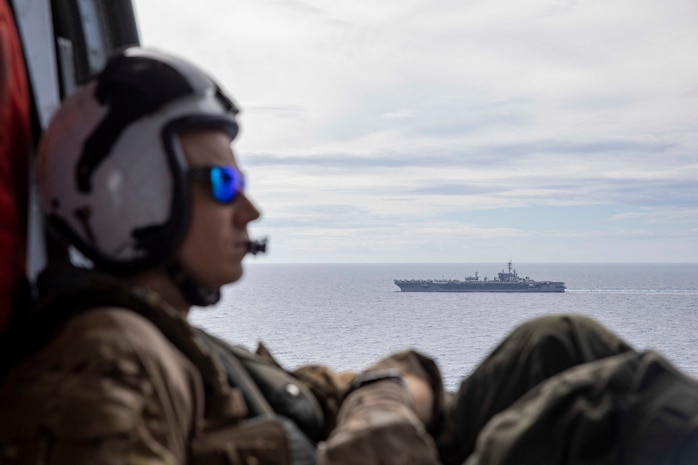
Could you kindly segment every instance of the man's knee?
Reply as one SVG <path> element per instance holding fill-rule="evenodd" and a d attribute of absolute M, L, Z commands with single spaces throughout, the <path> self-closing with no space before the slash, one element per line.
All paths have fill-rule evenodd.
<path fill-rule="evenodd" d="M 541 316 L 523 323 L 512 332 L 509 338 L 517 350 L 543 361 L 548 360 L 555 365 L 561 365 L 571 366 L 592 361 L 626 352 L 633 349 L 624 340 L 600 323 L 589 317 L 577 314 L 557 314 Z"/>
<path fill-rule="evenodd" d="M 529 386 L 573 366 L 607 357 L 629 350 L 629 346 L 618 337 L 599 323 L 586 316 L 573 314 L 555 314 L 542 316 L 526 321 L 515 328 L 483 362 L 470 378 L 501 379 L 516 380 Z"/>

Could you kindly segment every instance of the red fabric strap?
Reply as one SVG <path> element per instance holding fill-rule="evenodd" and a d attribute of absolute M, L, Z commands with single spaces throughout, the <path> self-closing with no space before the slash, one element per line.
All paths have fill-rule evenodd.
<path fill-rule="evenodd" d="M 6 0 L 0 0 L 0 331 L 6 327 L 16 300 L 19 287 L 25 273 L 28 176 L 28 161 L 30 142 L 30 103 L 29 88 L 22 48 L 12 12 Z"/>

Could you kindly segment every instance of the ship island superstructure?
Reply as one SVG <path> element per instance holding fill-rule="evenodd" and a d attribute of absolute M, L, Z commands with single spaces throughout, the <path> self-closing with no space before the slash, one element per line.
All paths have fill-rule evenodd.
<path fill-rule="evenodd" d="M 491 279 L 480 279 L 477 272 L 472 276 L 468 276 L 464 280 L 404 279 L 395 279 L 394 283 L 404 292 L 565 292 L 565 283 L 557 281 L 536 281 L 526 277 L 521 279 L 513 267 L 512 261 L 508 261 L 508 268 L 498 273 L 497 278 Z"/>

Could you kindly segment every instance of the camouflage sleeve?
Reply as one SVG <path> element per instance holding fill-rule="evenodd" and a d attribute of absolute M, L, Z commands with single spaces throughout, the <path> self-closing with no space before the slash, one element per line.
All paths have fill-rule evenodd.
<path fill-rule="evenodd" d="M 354 372 L 347 372 L 339 373 L 326 366 L 320 365 L 306 365 L 295 370 L 294 374 L 309 387 L 315 395 L 322 407 L 326 421 L 326 437 L 335 427 L 340 406 L 353 380 L 359 374 Z M 444 391 L 442 379 L 436 363 L 428 357 L 414 350 L 406 350 L 389 356 L 372 365 L 368 370 L 397 369 L 405 374 L 411 374 L 427 381 L 432 388 L 434 395 L 434 419 L 440 418 L 444 402 Z"/>
<path fill-rule="evenodd" d="M 195 370 L 150 322 L 132 312 L 119 309 L 102 309 L 92 311 L 73 319 L 44 348 L 9 372 L 0 389 L 0 442 L 4 445 L 0 462 L 60 464 L 184 464 L 187 452 L 186 441 L 203 398 L 201 383 Z"/>
<path fill-rule="evenodd" d="M 442 377 L 439 369 L 435 361 L 423 354 L 413 350 L 406 350 L 394 354 L 381 360 L 368 369 L 370 371 L 388 369 L 397 369 L 404 374 L 409 374 L 426 381 L 430 386 L 434 396 L 432 410 L 431 419 L 430 432 L 440 424 L 444 409 L 445 399 L 445 394 Z"/>

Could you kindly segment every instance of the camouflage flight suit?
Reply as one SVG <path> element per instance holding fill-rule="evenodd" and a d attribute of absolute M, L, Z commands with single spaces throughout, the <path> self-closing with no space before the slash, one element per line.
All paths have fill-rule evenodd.
<path fill-rule="evenodd" d="M 191 326 L 186 319 L 151 292 L 128 289 L 111 281 L 94 283 L 86 288 L 61 295 L 39 308 L 39 323 L 26 334 L 30 341 L 17 341 L 24 356 L 5 375 L 0 388 L 0 463 L 21 464 L 267 464 L 314 463 L 314 445 L 332 429 L 342 399 L 355 373 L 337 373 L 323 366 L 306 366 L 291 374 L 281 369 L 262 345 L 257 355 L 223 343 Z M 277 406 L 301 427 L 294 429 L 263 411 L 252 414 L 246 392 L 229 382 L 229 363 L 239 363 L 252 372 L 254 380 L 269 397 L 268 405 Z M 436 366 L 431 360 L 409 350 L 381 362 L 427 379 L 439 393 L 443 390 Z M 297 442 L 289 441 L 289 435 L 297 435 L 300 428 L 312 451 L 299 451 Z M 310 413 L 294 410 L 301 397 L 310 398 Z M 225 351 L 237 354 L 234 361 L 220 357 Z M 320 421 L 313 421 L 312 406 L 316 409 Z M 284 405 L 283 395 L 293 397 Z"/>

